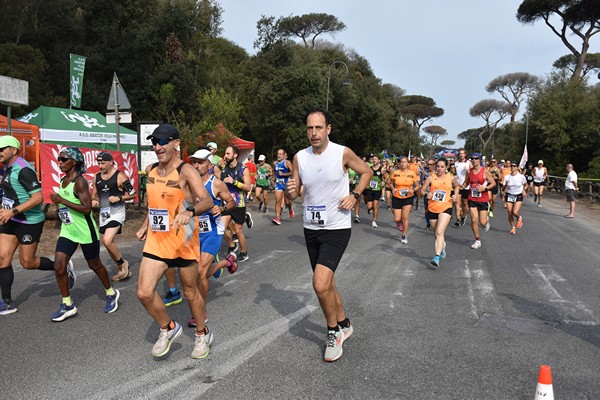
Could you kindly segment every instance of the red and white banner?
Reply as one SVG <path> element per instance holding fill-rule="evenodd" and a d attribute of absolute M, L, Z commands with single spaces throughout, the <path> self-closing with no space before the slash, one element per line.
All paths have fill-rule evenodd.
<path fill-rule="evenodd" d="M 130 181 L 134 188 L 139 194 L 138 179 L 138 168 L 136 155 L 131 153 L 125 153 L 114 151 L 84 148 L 79 148 L 83 153 L 87 171 L 84 175 L 90 185 L 95 175 L 100 170 L 96 161 L 97 155 L 101 152 L 107 151 L 112 154 L 118 170 L 124 173 Z M 57 159 L 62 149 L 68 147 L 60 145 L 52 144 L 40 143 L 40 157 L 41 177 L 42 191 L 45 203 L 51 203 L 50 197 L 50 193 L 57 192 L 61 180 L 64 175 L 60 170 Z M 138 198 L 136 197 L 135 203 Z"/>

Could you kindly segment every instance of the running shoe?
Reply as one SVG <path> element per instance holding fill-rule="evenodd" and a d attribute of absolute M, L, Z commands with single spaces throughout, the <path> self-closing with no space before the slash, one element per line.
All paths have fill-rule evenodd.
<path fill-rule="evenodd" d="M 489 210 L 488 212 L 488 216 L 491 218 L 495 217 L 494 216 L 494 214 L 492 210 Z"/>
<path fill-rule="evenodd" d="M 67 266 L 68 286 L 70 290 L 74 285 L 76 281 L 77 277 L 74 269 L 72 260 L 70 258 L 67 265 Z"/>
<path fill-rule="evenodd" d="M 359 216 L 355 216 L 354 221 L 356 223 L 360 223 L 360 219 Z"/>
<path fill-rule="evenodd" d="M 340 329 L 337 331 L 329 330 L 327 335 L 325 352 L 324 357 L 325 362 L 332 362 L 338 360 L 342 356 L 343 352 L 342 346 L 344 339 L 344 332 Z"/>
<path fill-rule="evenodd" d="M 160 357 L 168 353 L 171 345 L 174 340 L 181 335 L 182 331 L 182 327 L 179 323 L 175 322 L 175 326 L 172 330 L 162 329 L 160 331 L 159 337 L 152 349 L 152 355 L 156 357 Z"/>
<path fill-rule="evenodd" d="M 490 225 L 489 220 L 484 227 L 484 229 L 483 227 L 484 232 L 488 232 L 490 228 Z"/>
<path fill-rule="evenodd" d="M 401 242 L 401 244 L 406 244 L 408 243 L 407 238 L 405 235 L 402 235 Z"/>
<path fill-rule="evenodd" d="M 193 328 L 197 327 L 196 321 L 195 320 L 193 316 L 188 320 L 188 327 Z M 205 326 L 208 322 L 208 314 L 209 313 L 205 312 L 205 320 L 204 318 Z"/>
<path fill-rule="evenodd" d="M 177 290 L 173 291 L 169 289 L 165 294 L 163 298 L 163 301 L 167 307 L 171 306 L 172 305 L 176 305 L 182 303 L 183 299 L 179 290 Z"/>
<path fill-rule="evenodd" d="M 252 228 L 253 224 L 253 222 L 251 214 L 248 212 L 246 212 L 245 215 L 245 221 L 248 228 L 248 229 Z"/>
<path fill-rule="evenodd" d="M 444 242 L 442 250 L 439 257 L 440 259 L 444 259 L 446 256 L 446 252 L 445 250 L 446 246 L 446 242 Z"/>
<path fill-rule="evenodd" d="M 460 227 L 461 225 L 460 220 L 458 220 L 453 224 L 457 227 Z"/>
<path fill-rule="evenodd" d="M 419 203 L 418 200 L 415 204 L 414 210 L 417 211 L 418 211 L 419 207 Z"/>
<path fill-rule="evenodd" d="M 460 226 L 464 226 L 466 222 L 466 218 L 464 215 L 462 218 L 461 216 L 460 225 Z"/>
<path fill-rule="evenodd" d="M 289 210 L 289 215 L 291 219 L 294 219 L 295 215 L 295 213 L 292 207 L 290 207 Z"/>
<path fill-rule="evenodd" d="M 481 241 L 479 240 L 475 240 L 475 241 L 471 246 L 472 249 L 479 249 L 481 246 Z"/>
<path fill-rule="evenodd" d="M 353 334 L 353 327 L 350 323 L 349 326 L 345 327 L 340 327 L 343 333 L 343 342 L 344 342 L 351 337 L 350 336 Z"/>
<path fill-rule="evenodd" d="M 128 261 L 124 261 L 122 265 L 117 265 L 118 273 L 112 277 L 113 282 L 114 281 L 118 281 L 125 280 L 131 278 L 133 274 L 132 273 L 129 269 L 129 265 Z"/>
<path fill-rule="evenodd" d="M 509 233 L 513 235 L 517 234 L 516 233 L 516 231 L 515 227 L 512 227 Z"/>
<path fill-rule="evenodd" d="M 396 222 L 397 230 L 398 228 L 401 232 L 403 230 L 402 223 L 400 222 Z"/>
<path fill-rule="evenodd" d="M 386 199 L 382 196 L 380 199 L 381 202 L 384 202 L 385 200 Z"/>
<path fill-rule="evenodd" d="M 232 239 L 234 243 L 239 243 L 239 240 L 236 234 L 234 233 L 232 233 Z"/>
<path fill-rule="evenodd" d="M 516 227 L 519 229 L 522 228 L 523 224 L 523 220 L 522 216 L 519 216 Z"/>
<path fill-rule="evenodd" d="M 367 211 L 369 215 L 372 213 L 372 209 L 370 208 L 368 208 L 368 211 Z"/>
<path fill-rule="evenodd" d="M 274 218 L 272 221 L 272 223 L 277 225 L 281 225 L 281 220 L 278 218 Z"/>
<path fill-rule="evenodd" d="M 258 211 L 262 211 L 263 209 L 263 202 L 259 202 Z"/>
<path fill-rule="evenodd" d="M 208 357 L 210 351 L 210 347 L 213 341 L 213 335 L 211 330 L 207 326 L 205 329 L 205 333 L 201 335 L 195 334 L 195 341 L 194 348 L 192 352 L 191 357 L 196 359 Z"/>
<path fill-rule="evenodd" d="M 223 270 L 224 269 L 220 268 L 212 275 L 215 278 L 219 278 L 221 275 Z"/>
<path fill-rule="evenodd" d="M 433 266 L 438 267 L 439 267 L 440 259 L 442 257 L 435 255 L 430 262 Z"/>
<path fill-rule="evenodd" d="M 542 207 L 541 203 L 538 203 L 537 206 L 538 208 L 542 208 Z"/>
<path fill-rule="evenodd" d="M 236 262 L 237 258 L 237 257 L 236 253 L 230 253 L 226 258 L 230 265 L 227 268 L 229 273 L 232 274 L 236 272 L 238 267 Z"/>
<path fill-rule="evenodd" d="M 431 225 L 432 224 L 428 223 L 426 225 L 426 231 L 431 231 Z"/>
<path fill-rule="evenodd" d="M 249 258 L 247 252 L 241 252 L 239 256 L 238 257 L 237 261 L 240 262 L 244 262 L 248 260 Z"/>
<path fill-rule="evenodd" d="M 0 315 L 8 315 L 17 312 L 17 308 L 11 303 L 5 303 L 1 298 L 0 300 Z"/>
<path fill-rule="evenodd" d="M 227 255 L 228 254 L 233 254 L 231 253 L 237 254 L 237 253 L 239 249 L 239 244 L 234 242 L 234 246 L 232 247 L 228 247 Z"/>
<path fill-rule="evenodd" d="M 56 312 L 52 314 L 51 319 L 56 322 L 60 322 L 68 318 L 77 314 L 77 309 L 74 304 L 68 306 L 64 303 L 62 303 L 59 307 L 59 308 Z"/>
<path fill-rule="evenodd" d="M 269 212 L 267 211 L 269 210 L 265 207 L 266 208 L 263 208 L 262 212 L 265 213 Z"/>
<path fill-rule="evenodd" d="M 377 221 L 372 221 L 372 228 L 378 228 L 378 226 L 376 222 Z"/>
<path fill-rule="evenodd" d="M 120 295 L 120 291 L 115 289 L 115 294 L 113 295 L 107 295 L 106 298 L 106 303 L 104 308 L 104 312 L 107 313 L 111 313 L 115 312 L 118 308 L 118 302 Z"/>

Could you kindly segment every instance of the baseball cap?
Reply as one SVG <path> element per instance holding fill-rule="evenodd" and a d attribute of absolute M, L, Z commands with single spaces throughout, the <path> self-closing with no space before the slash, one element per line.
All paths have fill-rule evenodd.
<path fill-rule="evenodd" d="M 474 157 L 476 157 L 481 158 L 481 154 L 477 152 L 475 152 L 471 154 L 472 159 Z"/>
<path fill-rule="evenodd" d="M 207 149 L 198 149 L 194 154 L 189 157 L 190 159 L 207 160 L 208 160 L 211 155 L 212 157 L 212 153 Z"/>
<path fill-rule="evenodd" d="M 96 160 L 99 161 L 111 161 L 114 159 L 112 155 L 108 152 L 101 152 L 96 156 Z"/>
<path fill-rule="evenodd" d="M 9 135 L 5 135 L 0 137 L 0 148 L 10 147 L 14 147 L 18 149 L 20 149 L 20 142 L 14 137 Z"/>
<path fill-rule="evenodd" d="M 179 131 L 171 124 L 161 124 L 153 131 L 151 135 L 147 136 L 146 140 L 150 140 L 151 138 L 162 139 L 168 139 L 170 140 L 175 139 L 179 139 L 180 137 Z"/>
<path fill-rule="evenodd" d="M 539 160 L 538 163 L 539 164 L 544 164 L 543 160 Z"/>
<path fill-rule="evenodd" d="M 265 155 L 261 154 L 258 159 L 260 161 L 266 160 L 266 159 Z"/>
<path fill-rule="evenodd" d="M 217 150 L 218 150 L 217 144 L 214 142 L 209 142 L 207 145 L 207 147 Z"/>

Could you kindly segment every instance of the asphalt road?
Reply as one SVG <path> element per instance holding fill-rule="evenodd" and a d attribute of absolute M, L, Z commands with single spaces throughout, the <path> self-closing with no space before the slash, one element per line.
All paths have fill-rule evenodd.
<path fill-rule="evenodd" d="M 20 311 L 0 318 L 2 349 L 0 399 L 49 399 L 198 398 L 227 399 L 533 399 L 540 365 L 551 365 L 556 399 L 600 399 L 600 224 L 590 216 L 564 220 L 565 202 L 548 199 L 544 208 L 535 208 L 528 199 L 523 208 L 524 228 L 510 236 L 503 206 L 497 207 L 490 232 L 482 234 L 483 248 L 474 251 L 469 247 L 473 239 L 469 226 L 447 228 L 447 257 L 437 270 L 430 267 L 434 236 L 425 230 L 422 211 L 412 212 L 408 246 L 399 244 L 399 234 L 388 211 L 382 209 L 378 229 L 372 229 L 366 210 L 362 210 L 363 224 L 354 224 L 351 242 L 335 277 L 356 332 L 344 345 L 344 356 L 335 364 L 322 362 L 326 325 L 311 286 L 311 273 L 304 245 L 300 211 L 294 221 L 285 218 L 281 226 L 272 225 L 269 216 L 254 212 L 255 227 L 247 231 L 250 257 L 233 276 L 225 272 L 220 279 L 211 279 L 208 310 L 215 341 L 208 359 L 192 360 L 193 330 L 188 327 L 164 358 L 156 359 L 149 354 L 159 330 L 135 296 L 137 269 L 141 255 L 141 242 L 120 241 L 123 252 L 133 266 L 134 279 L 115 285 L 122 292 L 118 312 L 108 315 L 102 312 L 104 292 L 97 278 L 88 270 L 78 251 L 74 259 L 79 276 L 72 295 L 80 314 L 59 324 L 49 320 L 60 300 L 53 274 L 16 268 L 13 295 Z M 190 314 L 186 302 L 169 308 L 172 318 L 185 325 Z"/>

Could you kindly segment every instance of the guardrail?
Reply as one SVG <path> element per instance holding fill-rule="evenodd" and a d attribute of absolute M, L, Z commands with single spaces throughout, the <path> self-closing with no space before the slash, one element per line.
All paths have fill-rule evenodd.
<path fill-rule="evenodd" d="M 578 196 L 581 197 L 588 197 L 591 199 L 600 200 L 600 179 L 580 178 L 577 180 L 579 189 Z M 549 181 L 548 186 L 547 186 L 549 190 L 554 190 L 560 193 L 564 193 L 566 177 L 562 177 L 549 175 L 548 179 Z"/>

